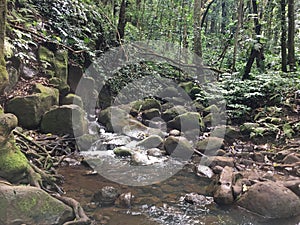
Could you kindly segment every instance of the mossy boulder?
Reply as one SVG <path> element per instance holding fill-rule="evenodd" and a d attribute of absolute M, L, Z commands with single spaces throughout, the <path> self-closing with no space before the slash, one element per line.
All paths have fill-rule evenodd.
<path fill-rule="evenodd" d="M 141 100 L 136 101 L 132 103 L 132 108 L 133 108 L 139 111 L 143 111 L 155 108 L 155 109 L 159 109 L 157 110 L 161 111 L 161 104 L 158 100 L 150 98 L 149 99 Z"/>
<path fill-rule="evenodd" d="M 55 77 L 53 77 L 49 79 L 49 83 L 59 90 L 60 94 L 63 95 L 67 94 L 70 90 L 70 89 L 69 85 L 65 83 L 62 79 Z"/>
<path fill-rule="evenodd" d="M 113 151 L 116 156 L 123 157 L 131 156 L 133 152 L 131 149 L 124 146 L 120 146 L 122 147 L 116 147 Z"/>
<path fill-rule="evenodd" d="M 22 97 L 23 96 L 16 97 L 8 102 L 6 108 L 6 112 L 12 113 L 18 117 L 19 125 L 25 128 L 30 129 L 34 129 L 38 127 L 40 123 L 42 117 L 44 113 L 50 109 L 53 105 L 57 105 L 59 97 L 58 90 L 50 87 L 46 87 L 40 84 L 36 84 L 36 86 L 34 89 L 35 93 L 34 94 Z"/>
<path fill-rule="evenodd" d="M 183 89 L 189 96 L 191 92 L 191 91 L 195 86 L 193 82 L 189 81 L 187 82 L 183 82 L 179 84 L 179 87 Z"/>
<path fill-rule="evenodd" d="M 161 91 L 160 97 L 164 98 L 168 97 L 172 98 L 170 97 L 177 97 L 179 95 L 178 90 L 178 88 L 172 86 L 170 87 L 165 88 L 162 92 Z"/>
<path fill-rule="evenodd" d="M 172 120 L 167 123 L 168 128 L 173 129 L 181 130 L 183 132 L 190 130 L 199 129 L 197 130 L 202 130 L 204 129 L 204 125 L 203 120 L 199 113 L 195 112 L 188 112 L 177 116 Z"/>
<path fill-rule="evenodd" d="M 170 108 L 166 110 L 162 113 L 162 118 L 167 122 L 171 120 L 172 120 L 179 115 L 186 113 L 187 113 L 186 107 L 178 105 L 180 106 L 175 106 Z"/>
<path fill-rule="evenodd" d="M 156 108 L 151 108 L 153 109 L 145 110 L 142 114 L 142 118 L 145 120 L 150 120 L 156 117 L 160 117 L 160 111 Z"/>
<path fill-rule="evenodd" d="M 0 184 L 0 224 L 5 224 L 9 225 L 16 224 L 27 224 L 46 225 L 50 225 L 54 224 L 61 225 L 68 221 L 74 220 L 74 216 L 72 208 L 66 205 L 60 201 L 56 199 L 44 191 L 38 188 L 27 186 L 13 186 L 4 184 Z"/>
<path fill-rule="evenodd" d="M 77 95 L 70 93 L 68 95 L 64 97 L 61 101 L 61 105 L 67 105 L 74 104 L 79 106 L 79 107 L 83 108 L 83 103 L 81 97 L 80 97 Z"/>
<path fill-rule="evenodd" d="M 86 133 L 87 133 L 87 121 L 85 117 L 85 113 L 79 106 L 75 105 L 62 105 L 64 106 L 57 107 L 57 106 L 52 108 L 47 112 L 44 115 L 41 122 L 41 128 L 42 132 L 46 133 L 61 134 L 69 134 L 77 136 L 80 136 Z"/>

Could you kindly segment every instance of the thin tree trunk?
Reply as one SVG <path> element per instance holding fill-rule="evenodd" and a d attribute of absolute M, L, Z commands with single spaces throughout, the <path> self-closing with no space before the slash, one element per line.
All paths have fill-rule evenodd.
<path fill-rule="evenodd" d="M 4 46 L 5 32 L 6 16 L 6 11 L 7 9 L 6 4 L 6 0 L 0 0 L 0 57 L 3 58 L 4 58 Z M 1 62 L 3 61 L 2 59 Z"/>
<path fill-rule="evenodd" d="M 226 2 L 228 0 L 223 0 L 222 3 L 222 16 L 221 29 L 221 33 L 223 34 L 227 33 L 226 32 L 227 13 Z"/>
<path fill-rule="evenodd" d="M 243 80 L 248 79 L 250 78 L 250 74 L 252 66 L 254 62 L 255 57 L 256 58 L 257 66 L 261 71 L 264 71 L 264 62 L 263 47 L 260 41 L 259 35 L 261 34 L 261 26 L 258 19 L 258 15 L 257 0 L 252 0 L 253 12 L 256 16 L 254 18 L 255 31 L 257 43 L 252 47 L 250 55 L 244 70 L 244 73 L 242 78 Z"/>
<path fill-rule="evenodd" d="M 295 15 L 294 0 L 288 0 L 288 59 L 289 67 L 290 71 L 295 71 L 296 67 L 295 69 Z"/>
<path fill-rule="evenodd" d="M 237 53 L 238 43 L 239 34 L 242 23 L 244 0 L 239 0 L 238 11 L 238 22 L 236 30 L 234 37 L 234 51 L 233 56 L 232 71 L 236 71 L 236 57 Z"/>
<path fill-rule="evenodd" d="M 193 39 L 194 45 L 194 53 L 200 57 L 202 57 L 202 48 L 201 31 L 202 30 L 201 23 L 201 16 L 202 4 L 202 0 L 195 0 L 194 3 L 194 40 Z"/>
<path fill-rule="evenodd" d="M 281 64 L 282 70 L 283 72 L 287 72 L 287 60 L 286 37 L 287 33 L 286 18 L 286 1 L 284 0 L 280 0 L 280 4 L 281 18 Z"/>
<path fill-rule="evenodd" d="M 119 17 L 119 19 L 117 28 L 117 32 L 116 37 L 119 42 L 120 42 L 124 39 L 125 33 L 126 19 L 126 0 L 122 0 L 120 8 Z"/>

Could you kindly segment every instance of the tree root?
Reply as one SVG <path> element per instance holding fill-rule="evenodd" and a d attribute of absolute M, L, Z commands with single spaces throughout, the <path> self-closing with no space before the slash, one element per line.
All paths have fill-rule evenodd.
<path fill-rule="evenodd" d="M 92 222 L 88 216 L 85 213 L 79 202 L 73 199 L 68 197 L 64 197 L 57 194 L 54 194 L 53 196 L 67 205 L 71 207 L 72 207 L 73 210 L 75 215 L 75 220 L 64 223 L 63 225 L 90 225 Z"/>

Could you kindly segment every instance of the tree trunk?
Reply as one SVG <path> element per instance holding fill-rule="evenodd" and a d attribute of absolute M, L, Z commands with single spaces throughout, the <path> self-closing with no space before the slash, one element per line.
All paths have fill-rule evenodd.
<path fill-rule="evenodd" d="M 288 59 L 289 67 L 290 71 L 294 71 L 296 70 L 295 65 L 295 15 L 294 0 L 288 0 Z"/>
<path fill-rule="evenodd" d="M 202 57 L 202 47 L 201 32 L 202 28 L 201 27 L 201 16 L 202 4 L 202 0 L 195 0 L 194 3 L 194 40 L 193 39 L 194 45 L 194 53 L 200 57 Z"/>
<path fill-rule="evenodd" d="M 126 19 L 126 0 L 122 0 L 120 8 L 119 17 L 118 25 L 117 28 L 117 32 L 116 37 L 119 42 L 122 42 L 123 38 L 124 40 L 125 33 Z"/>
<path fill-rule="evenodd" d="M 263 47 L 260 41 L 259 35 L 261 34 L 261 24 L 259 23 L 258 16 L 257 0 L 252 0 L 253 12 L 256 16 L 254 18 L 255 32 L 256 36 L 256 40 L 257 42 L 253 45 L 249 58 L 245 67 L 243 76 L 242 78 L 243 80 L 248 79 L 250 78 L 250 74 L 252 66 L 254 62 L 255 57 L 256 58 L 257 66 L 261 71 L 264 71 L 264 62 Z"/>
<path fill-rule="evenodd" d="M 6 0 L 0 0 L 0 94 L 2 94 L 3 93 L 5 88 L 8 83 L 8 75 L 6 69 L 6 64 L 4 58 L 4 45 L 6 20 L 6 13 L 7 9 Z"/>
<path fill-rule="evenodd" d="M 222 3 L 222 16 L 221 29 L 221 33 L 224 34 L 226 33 L 227 14 L 226 1 L 228 0 L 223 0 Z"/>
<path fill-rule="evenodd" d="M 287 72 L 287 60 L 286 37 L 287 33 L 286 20 L 286 0 L 280 0 L 280 4 L 281 18 L 281 64 L 282 70 L 283 72 Z"/>

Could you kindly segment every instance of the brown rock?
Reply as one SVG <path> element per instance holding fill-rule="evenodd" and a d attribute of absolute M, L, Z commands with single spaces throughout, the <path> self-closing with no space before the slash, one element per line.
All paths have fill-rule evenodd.
<path fill-rule="evenodd" d="M 233 175 L 233 168 L 226 166 L 222 172 L 219 179 L 218 184 L 218 185 L 214 194 L 214 199 L 217 204 L 224 205 L 232 204 L 234 200 L 233 195 L 232 187 Z"/>

